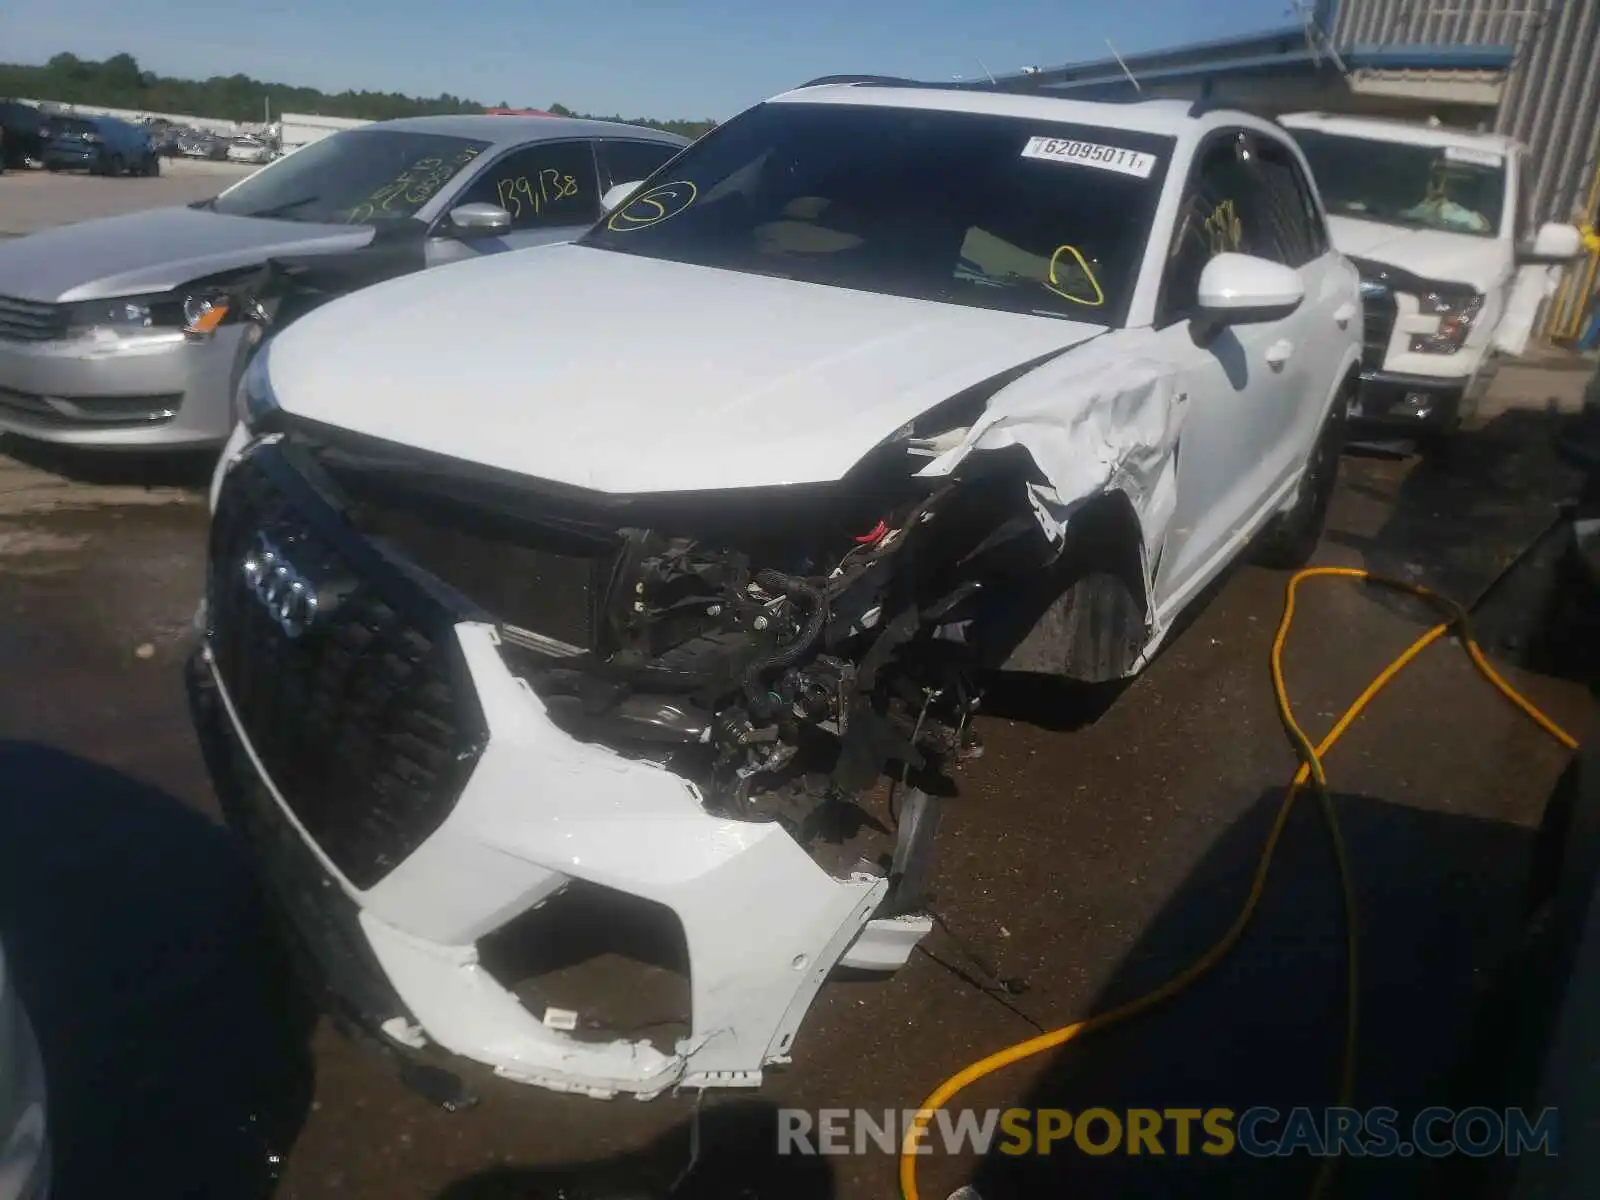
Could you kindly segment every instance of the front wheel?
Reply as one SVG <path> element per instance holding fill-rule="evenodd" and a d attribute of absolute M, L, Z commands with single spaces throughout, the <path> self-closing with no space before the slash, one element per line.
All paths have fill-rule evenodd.
<path fill-rule="evenodd" d="M 1309 562 L 1320 541 L 1337 479 L 1339 461 L 1344 445 L 1347 416 L 1347 397 L 1342 395 L 1335 400 L 1312 449 L 1291 507 L 1273 518 L 1260 537 L 1253 553 L 1253 560 L 1260 565 L 1280 569 L 1298 569 Z"/>

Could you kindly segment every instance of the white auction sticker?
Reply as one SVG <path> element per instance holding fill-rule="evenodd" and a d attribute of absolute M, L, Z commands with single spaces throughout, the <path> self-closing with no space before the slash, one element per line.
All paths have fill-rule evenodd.
<path fill-rule="evenodd" d="M 1446 160 L 1487 167 L 1499 167 L 1503 165 L 1504 159 L 1500 153 L 1472 148 L 1455 146 L 1448 146 L 1443 150 Z"/>
<path fill-rule="evenodd" d="M 1150 176 L 1157 162 L 1156 155 L 1123 148 L 1067 139 L 1038 136 L 1030 138 L 1022 150 L 1022 157 L 1081 165 L 1143 178 Z"/>

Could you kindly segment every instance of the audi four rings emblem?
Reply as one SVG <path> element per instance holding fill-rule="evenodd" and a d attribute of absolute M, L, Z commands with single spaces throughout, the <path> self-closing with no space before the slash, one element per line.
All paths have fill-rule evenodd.
<path fill-rule="evenodd" d="M 313 583 L 300 574 L 279 548 L 262 532 L 257 532 L 251 549 L 243 561 L 242 572 L 247 587 L 288 637 L 298 637 L 313 625 L 318 615 L 318 597 Z"/>

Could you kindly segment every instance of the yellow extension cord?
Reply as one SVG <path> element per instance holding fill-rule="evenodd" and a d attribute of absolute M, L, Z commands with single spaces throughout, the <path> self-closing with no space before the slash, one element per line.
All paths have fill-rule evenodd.
<path fill-rule="evenodd" d="M 1240 940 L 1258 907 L 1277 845 L 1294 802 L 1307 782 L 1313 782 L 1332 841 L 1341 883 L 1347 941 L 1346 1022 L 1338 1103 L 1349 1106 L 1353 1092 L 1357 1018 L 1357 938 L 1353 890 L 1345 845 L 1327 788 L 1322 759 L 1372 701 L 1418 654 L 1455 627 L 1476 670 L 1545 732 L 1569 750 L 1578 749 L 1574 739 L 1512 687 L 1492 667 L 1469 632 L 1466 610 L 1455 602 L 1425 587 L 1352 568 L 1316 567 L 1298 571 L 1288 582 L 1283 612 L 1271 650 L 1271 675 L 1280 715 L 1302 761 L 1286 793 L 1259 860 L 1248 896 L 1233 924 L 1214 945 L 1180 973 L 1150 993 L 1111 1010 L 1047 1032 L 987 1056 L 948 1078 L 923 1102 L 902 1145 L 898 1166 L 902 1200 L 917 1200 L 915 1143 L 935 1113 L 972 1083 L 1003 1068 L 1145 1012 L 1178 994 L 1222 960 Z M 1449 614 L 1448 620 L 1431 628 L 1386 666 L 1337 721 L 1320 743 L 1314 746 L 1293 715 L 1282 670 L 1282 652 L 1293 620 L 1297 588 L 1305 579 L 1330 577 L 1355 579 L 1413 594 Z M 1337 1159 L 1324 1158 L 1312 1192 L 1313 1197 L 1325 1196 Z"/>

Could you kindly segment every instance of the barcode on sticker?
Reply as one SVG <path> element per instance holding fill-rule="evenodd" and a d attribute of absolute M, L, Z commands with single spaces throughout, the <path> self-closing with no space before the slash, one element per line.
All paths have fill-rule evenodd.
<path fill-rule="evenodd" d="M 1118 147 L 1067 139 L 1038 136 L 1029 139 L 1022 151 L 1022 157 L 1086 166 L 1121 173 L 1141 178 L 1149 178 L 1157 162 L 1156 155 Z"/>
<path fill-rule="evenodd" d="M 1503 156 L 1497 152 L 1465 147 L 1447 146 L 1444 150 L 1445 160 L 1487 167 L 1499 167 L 1503 165 Z"/>

